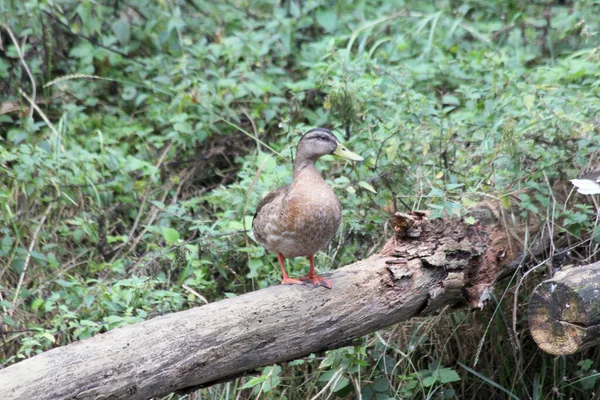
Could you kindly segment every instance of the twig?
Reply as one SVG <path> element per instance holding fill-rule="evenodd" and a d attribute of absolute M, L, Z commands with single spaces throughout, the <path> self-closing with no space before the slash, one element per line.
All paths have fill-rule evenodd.
<path fill-rule="evenodd" d="M 0 302 L 3 302 L 4 300 L 2 294 L 2 292 L 0 292 Z M 4 303 L 2 307 L 4 311 L 4 314 L 7 314 L 7 310 L 5 306 L 4 307 Z"/>
<path fill-rule="evenodd" d="M 313 400 L 321 399 L 324 397 L 321 397 L 324 393 L 330 386 L 334 388 L 337 383 L 342 376 L 342 375 L 344 371 L 344 367 L 340 367 L 334 374 L 324 387 L 315 396 L 310 399 Z M 333 393 L 332 389 L 329 394 Z"/>
<path fill-rule="evenodd" d="M 144 225 L 144 229 L 142 231 L 137 237 L 130 245 L 128 250 L 126 254 L 131 251 L 135 249 L 140 241 L 141 241 L 148 230 L 148 227 L 151 226 L 161 210 L 157 207 L 153 205 L 153 209 L 152 213 Z M 163 196 L 159 201 L 164 204 L 164 202 L 169 193 L 169 191 L 173 188 L 174 184 L 172 184 L 164 191 Z"/>
<path fill-rule="evenodd" d="M 177 203 L 179 199 L 179 195 L 181 192 L 184 184 L 195 174 L 198 167 L 193 167 L 186 173 L 182 174 L 181 173 L 182 177 L 180 177 L 178 186 L 176 190 L 174 195 L 172 196 L 171 203 L 173 205 L 177 204 Z M 196 195 L 196 197 L 200 197 L 200 195 Z"/>
<path fill-rule="evenodd" d="M 45 114 L 34 101 L 34 100 L 27 95 L 21 88 L 18 88 L 20 94 L 27 99 L 30 103 L 32 107 L 32 110 L 35 109 L 43 120 L 45 121 L 47 125 L 51 130 L 56 137 L 57 144 L 60 141 L 58 140 L 60 135 L 58 131 L 50 121 L 46 115 Z M 61 144 L 61 150 L 64 151 L 64 149 Z"/>
<path fill-rule="evenodd" d="M 207 299 L 195 290 L 184 283 L 182 286 L 183 288 L 191 293 L 202 300 L 205 304 L 207 304 L 209 303 Z"/>
<path fill-rule="evenodd" d="M 90 254 L 92 250 L 89 249 L 76 256 L 62 267 L 63 269 L 55 275 L 54 275 L 52 279 L 47 279 L 37 288 L 36 292 L 39 296 L 45 288 L 51 284 L 55 282 L 55 280 L 60 278 L 66 274 L 70 270 L 86 263 L 90 263 L 90 259 L 77 262 L 76 261 L 85 255 Z"/>
<path fill-rule="evenodd" d="M 533 267 L 523 274 L 518 280 L 515 287 L 513 295 L 512 320 L 512 326 L 513 334 L 515 338 L 515 344 L 517 345 L 517 349 L 520 353 L 521 349 L 520 342 L 518 342 L 519 333 L 517 329 L 517 315 L 518 301 L 519 291 L 522 284 L 526 278 L 529 274 L 535 271 L 539 268 L 546 265 L 546 264 L 551 258 L 544 260 Z"/>
<path fill-rule="evenodd" d="M 247 117 L 251 124 L 253 128 L 253 131 L 255 136 L 258 137 L 258 130 L 254 120 L 250 115 L 246 109 L 244 107 L 240 106 L 240 109 L 245 116 Z"/>
<path fill-rule="evenodd" d="M 9 311 L 10 316 L 14 311 L 14 307 L 17 303 L 18 297 L 24 278 L 26 272 L 31 258 L 31 253 L 37 241 L 38 235 L 52 207 L 52 203 L 47 205 L 47 207 L 41 220 L 35 230 L 31 241 L 29 247 L 27 254 L 24 261 L 23 269 L 20 275 L 18 283 L 13 300 L 13 309 Z"/>
<path fill-rule="evenodd" d="M 21 62 L 23 65 L 31 81 L 32 87 L 32 97 L 31 95 L 32 100 L 26 97 L 30 102 L 32 106 L 35 104 L 36 92 L 36 86 L 35 81 L 31 72 L 28 66 L 25 62 L 23 53 L 16 38 L 8 25 L 1 23 L 0 24 L 8 33 L 12 40 L 17 52 Z M 29 117 L 32 118 L 33 114 L 33 108 L 30 108 L 29 113 Z M 19 89 L 20 93 L 22 91 Z"/>

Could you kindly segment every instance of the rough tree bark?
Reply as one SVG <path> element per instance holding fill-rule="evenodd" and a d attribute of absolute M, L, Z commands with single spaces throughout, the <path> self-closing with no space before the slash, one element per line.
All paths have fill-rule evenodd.
<path fill-rule="evenodd" d="M 584 266 L 557 272 L 554 277 L 541 283 L 535 288 L 529 304 L 528 315 L 531 334 L 535 341 L 542 350 L 555 355 L 569 355 L 600 344 L 600 262 Z"/>
<path fill-rule="evenodd" d="M 93 398 L 144 399 L 180 390 L 190 390 L 235 377 L 258 367 L 295 359 L 309 354 L 350 344 L 353 339 L 390 325 L 464 301 L 473 306 L 481 306 L 495 280 L 519 264 L 523 249 L 511 236 L 522 237 L 518 225 L 507 229 L 505 213 L 498 205 L 487 204 L 473 210 L 471 214 L 478 222 L 470 226 L 459 220 L 428 220 L 424 214 L 396 215 L 391 221 L 396 234 L 376 255 L 325 275 L 334 284 L 331 290 L 306 286 L 276 286 L 121 328 L 63 347 L 54 349 L 0 370 L 0 399 L 89 399 Z M 530 223 L 529 232 L 535 231 L 534 224 Z"/>

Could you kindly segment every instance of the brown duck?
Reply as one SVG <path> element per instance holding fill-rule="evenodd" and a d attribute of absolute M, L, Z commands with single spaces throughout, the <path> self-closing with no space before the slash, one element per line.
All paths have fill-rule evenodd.
<path fill-rule="evenodd" d="M 253 220 L 253 229 L 255 238 L 263 247 L 277 254 L 283 276 L 282 284 L 302 284 L 310 281 L 316 286 L 331 288 L 331 282 L 315 274 L 314 267 L 314 254 L 325 246 L 334 236 L 341 222 L 342 208 L 332 189 L 324 180 L 315 165 L 316 160 L 324 155 L 331 154 L 355 161 L 363 161 L 362 157 L 346 149 L 338 140 L 331 131 L 323 128 L 316 128 L 305 133 L 298 143 L 292 183 L 270 192 L 259 204 Z M 308 257 L 310 262 L 310 270 L 307 276 L 297 279 L 289 278 L 285 269 L 285 258 L 302 257 Z"/>

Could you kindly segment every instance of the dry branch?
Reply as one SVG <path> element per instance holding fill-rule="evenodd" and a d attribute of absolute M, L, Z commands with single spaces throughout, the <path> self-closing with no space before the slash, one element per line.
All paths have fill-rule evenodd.
<path fill-rule="evenodd" d="M 557 273 L 554 277 L 539 284 L 535 289 L 531 298 L 528 309 L 530 330 L 535 341 L 542 350 L 555 355 L 569 355 L 600 344 L 600 263 L 594 263 L 586 266 L 568 269 Z"/>
<path fill-rule="evenodd" d="M 325 275 L 333 284 L 333 290 L 308 286 L 276 286 L 114 330 L 64 347 L 53 349 L 0 371 L 0 399 L 64 399 L 79 398 L 144 399 L 182 390 L 186 391 L 235 377 L 261 366 L 296 359 L 309 354 L 346 345 L 356 338 L 387 326 L 461 302 L 480 305 L 494 281 L 506 271 L 523 251 L 513 242 L 498 209 L 488 205 L 472 211 L 479 223 L 468 225 L 459 220 L 428 220 L 423 214 L 397 215 L 391 220 L 396 234 L 377 255 Z"/>

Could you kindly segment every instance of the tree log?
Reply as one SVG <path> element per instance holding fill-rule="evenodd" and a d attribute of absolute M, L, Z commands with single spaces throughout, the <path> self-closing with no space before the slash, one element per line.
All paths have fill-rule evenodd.
<path fill-rule="evenodd" d="M 530 330 L 535 341 L 542 350 L 555 355 L 569 355 L 600 344 L 600 262 L 585 266 L 573 268 L 557 272 L 554 277 L 539 284 L 534 290 L 528 308 L 528 315 Z"/>
<path fill-rule="evenodd" d="M 82 341 L 54 349 L 0 370 L 0 399 L 146 399 L 181 390 L 187 391 L 235 377 L 258 367 L 295 359 L 317 352 L 350 344 L 353 339 L 387 326 L 461 302 L 480 307 L 495 280 L 517 262 L 522 252 L 518 244 L 512 244 L 508 229 L 498 210 L 485 206 L 472 213 L 479 223 L 470 225 L 458 220 L 428 220 L 424 214 L 398 215 L 391 219 L 396 235 L 374 256 L 324 275 L 333 283 L 333 290 L 308 286 L 276 286 L 113 330 Z"/>

